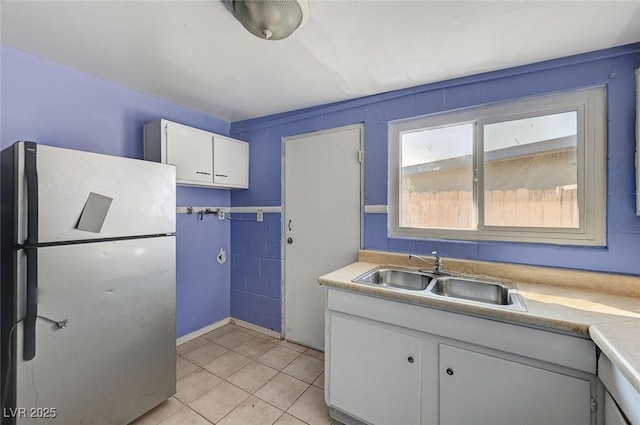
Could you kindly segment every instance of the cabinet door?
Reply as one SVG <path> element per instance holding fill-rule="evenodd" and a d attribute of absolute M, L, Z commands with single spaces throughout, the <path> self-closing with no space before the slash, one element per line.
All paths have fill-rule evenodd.
<path fill-rule="evenodd" d="M 629 422 L 627 421 L 608 391 L 605 394 L 604 425 L 629 425 Z"/>
<path fill-rule="evenodd" d="M 418 338 L 369 323 L 331 315 L 330 322 L 330 349 L 329 404 L 362 420 L 377 425 L 407 425 L 420 424 L 420 357 L 421 342 Z"/>
<path fill-rule="evenodd" d="M 439 348 L 440 410 L 440 425 L 490 424 L 495 425 L 570 425 L 591 424 L 591 404 L 590 381 L 581 379 L 462 349 L 441 344 Z"/>
<path fill-rule="evenodd" d="M 216 185 L 243 188 L 248 188 L 248 168 L 249 148 L 248 143 L 223 137 L 215 136 L 213 158 L 214 163 L 213 165 L 214 175 L 213 180 Z"/>
<path fill-rule="evenodd" d="M 166 135 L 167 155 L 167 163 L 172 164 L 176 166 L 176 179 L 177 183 L 195 184 L 212 183 L 213 157 L 212 145 L 213 143 L 213 135 L 203 131 L 167 124 L 165 128 Z"/>

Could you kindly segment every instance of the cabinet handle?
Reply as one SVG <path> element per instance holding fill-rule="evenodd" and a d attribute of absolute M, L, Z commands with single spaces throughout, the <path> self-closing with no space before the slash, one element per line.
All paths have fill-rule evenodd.
<path fill-rule="evenodd" d="M 452 368 L 447 368 L 446 371 L 447 374 L 451 376 L 452 374 L 453 376 L 454 372 Z"/>
<path fill-rule="evenodd" d="M 226 177 L 224 178 L 228 177 L 228 175 L 220 174 L 215 174 L 215 176 L 220 177 Z"/>
<path fill-rule="evenodd" d="M 409 356 L 407 360 L 408 360 L 409 363 L 414 363 L 414 358 L 413 356 Z"/>
<path fill-rule="evenodd" d="M 211 173 L 206 172 L 196 171 L 196 174 L 209 175 L 211 175 Z"/>

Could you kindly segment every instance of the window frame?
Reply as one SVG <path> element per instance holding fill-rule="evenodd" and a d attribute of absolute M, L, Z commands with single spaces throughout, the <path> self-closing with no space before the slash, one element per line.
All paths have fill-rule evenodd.
<path fill-rule="evenodd" d="M 606 101 L 606 85 L 592 87 L 534 97 L 502 102 L 490 105 L 478 106 L 389 122 L 389 162 L 388 187 L 389 191 L 388 230 L 389 237 L 398 238 L 519 242 L 592 246 L 606 246 L 607 130 Z M 577 170 L 579 221 L 579 228 L 526 227 L 520 226 L 488 226 L 484 224 L 484 125 L 538 116 L 555 114 L 570 111 L 577 111 Z M 402 134 L 457 125 L 473 123 L 473 210 L 471 214 L 478 229 L 456 229 L 400 227 L 402 149 L 401 140 Z"/>

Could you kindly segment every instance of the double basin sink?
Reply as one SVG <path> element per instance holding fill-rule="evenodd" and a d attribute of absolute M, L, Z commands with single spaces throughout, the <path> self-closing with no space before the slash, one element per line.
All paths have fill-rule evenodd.
<path fill-rule="evenodd" d="M 352 282 L 393 289 L 425 296 L 446 298 L 468 303 L 486 305 L 513 310 L 526 311 L 524 301 L 512 283 L 494 281 L 472 277 L 459 276 L 443 272 L 430 272 L 394 266 L 379 266 L 355 278 Z"/>

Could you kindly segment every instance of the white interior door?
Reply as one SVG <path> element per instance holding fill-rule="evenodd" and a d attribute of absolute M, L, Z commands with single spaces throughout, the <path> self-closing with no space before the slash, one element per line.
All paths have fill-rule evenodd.
<path fill-rule="evenodd" d="M 363 132 L 362 125 L 343 128 L 287 138 L 284 143 L 285 160 L 284 187 L 284 261 L 285 339 L 324 350 L 324 288 L 317 283 L 317 277 L 356 261 L 361 239 L 361 155 Z"/>

